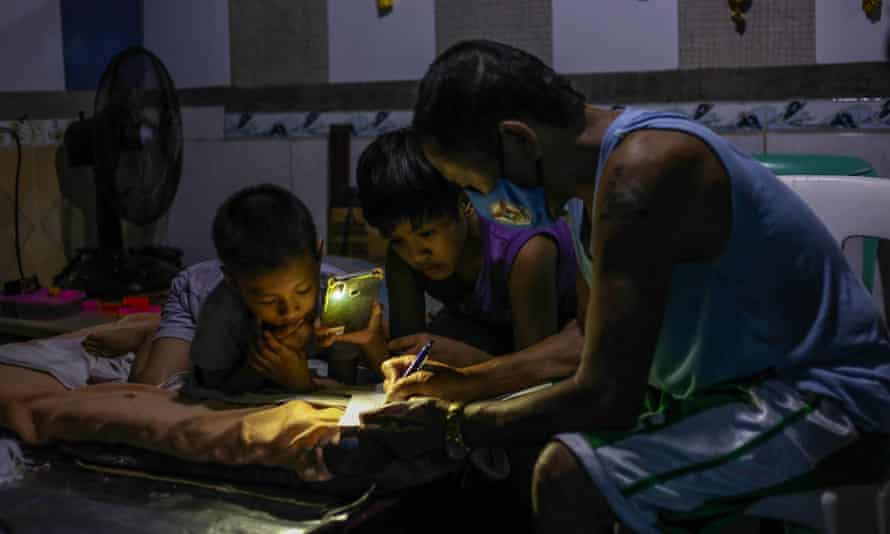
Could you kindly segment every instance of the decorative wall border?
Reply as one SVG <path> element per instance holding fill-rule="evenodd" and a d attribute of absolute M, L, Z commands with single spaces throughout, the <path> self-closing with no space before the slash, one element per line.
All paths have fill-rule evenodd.
<path fill-rule="evenodd" d="M 850 99 L 766 101 L 756 102 L 703 102 L 630 104 L 636 107 L 681 113 L 721 133 L 822 130 L 859 131 L 890 130 L 890 97 Z M 230 112 L 225 114 L 223 130 L 218 137 L 230 139 L 265 138 L 290 138 L 326 136 L 331 124 L 352 124 L 353 135 L 360 137 L 371 137 L 409 125 L 413 114 L 407 110 L 383 111 L 319 111 L 272 113 Z M 48 119 L 46 120 L 0 121 L 0 125 L 17 129 L 24 145 L 47 145 L 60 143 L 66 129 L 73 119 Z M 10 136 L 0 135 L 0 148 L 14 145 Z M 623 105 L 606 105 L 615 108 Z"/>
<path fill-rule="evenodd" d="M 890 61 L 839 64 L 741 68 L 713 68 L 686 70 L 585 74 L 568 76 L 590 101 L 623 104 L 637 102 L 781 101 L 795 99 L 829 99 L 837 97 L 870 97 L 887 95 L 890 88 Z M 402 110 L 412 109 L 415 100 L 417 81 L 336 84 L 324 83 L 252 88 L 238 87 L 210 87 L 179 90 L 180 104 L 189 107 L 220 106 L 231 112 L 244 112 Z M 0 92 L 0 120 L 11 120 L 26 116 L 32 119 L 65 119 L 77 116 L 80 111 L 91 113 L 93 109 L 93 92 Z"/>
<path fill-rule="evenodd" d="M 41 120 L 0 121 L 0 125 L 11 129 L 17 132 L 23 146 L 43 146 L 60 144 L 63 139 L 65 130 L 75 119 L 45 119 Z M 0 132 L 0 148 L 14 147 L 15 143 L 11 136 Z"/>
<path fill-rule="evenodd" d="M 677 112 L 692 118 L 717 131 L 728 132 L 829 129 L 856 130 L 890 129 L 890 98 L 864 98 L 860 99 L 802 100 L 752 102 L 713 102 L 665 104 L 651 103 L 634 106 L 648 109 Z M 355 136 L 369 137 L 378 135 L 410 124 L 412 113 L 408 111 L 379 111 L 369 112 L 226 113 L 224 126 L 225 138 L 301 137 L 326 135 L 330 124 L 350 123 Z"/>

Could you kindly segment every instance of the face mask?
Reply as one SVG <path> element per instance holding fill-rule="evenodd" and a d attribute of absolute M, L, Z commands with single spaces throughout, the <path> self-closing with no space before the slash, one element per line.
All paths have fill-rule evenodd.
<path fill-rule="evenodd" d="M 494 187 L 487 195 L 471 189 L 465 190 L 477 212 L 487 218 L 503 224 L 515 226 L 538 227 L 550 225 L 554 222 L 549 212 L 545 193 L 542 187 L 527 188 L 519 186 L 504 178 L 500 178 Z"/>
<path fill-rule="evenodd" d="M 537 186 L 531 188 L 520 186 L 507 179 L 502 177 L 498 179 L 493 189 L 487 194 L 468 189 L 466 191 L 477 212 L 490 219 L 503 224 L 516 226 L 537 227 L 545 226 L 555 223 L 549 213 L 546 195 L 542 186 L 543 181 L 541 160 L 537 160 L 536 165 Z M 497 137 L 498 167 L 500 176 L 504 176 L 504 152 L 502 136 L 498 132 Z"/>

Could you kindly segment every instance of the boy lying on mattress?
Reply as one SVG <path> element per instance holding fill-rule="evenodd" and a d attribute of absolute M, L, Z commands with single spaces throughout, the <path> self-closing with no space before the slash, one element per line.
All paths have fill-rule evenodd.
<path fill-rule="evenodd" d="M 83 345 L 88 352 L 101 357 L 137 352 L 129 381 L 174 386 L 185 378 L 184 392 L 197 399 L 258 390 L 269 386 L 308 392 L 323 383 L 309 371 L 307 356 L 316 339 L 320 345 L 329 345 L 334 339 L 314 323 L 319 291 L 321 247 L 316 238 L 316 229 L 307 207 L 289 191 L 273 185 L 262 185 L 243 189 L 227 199 L 218 210 L 213 223 L 213 238 L 219 260 L 200 263 L 181 272 L 174 280 L 160 320 L 147 318 L 122 322 L 119 328 L 86 336 Z M 372 321 L 380 323 L 380 306 L 376 305 Z M 379 362 L 372 362 L 372 368 L 379 368 Z"/>
<path fill-rule="evenodd" d="M 242 190 L 226 200 L 217 212 L 213 225 L 213 238 L 224 277 L 199 305 L 200 313 L 190 351 L 193 373 L 186 389 L 196 397 L 206 389 L 235 393 L 258 390 L 270 382 L 295 391 L 313 390 L 316 384 L 308 366 L 307 346 L 311 338 L 319 286 L 319 265 L 321 253 L 314 224 L 308 209 L 295 195 L 281 188 L 265 185 Z M 187 306 L 194 304 L 195 293 L 206 287 L 207 270 L 188 270 L 173 285 L 171 293 Z M 158 337 L 182 324 L 165 315 Z"/>
<path fill-rule="evenodd" d="M 220 260 L 196 265 L 180 273 L 174 281 L 161 317 L 135 316 L 85 332 L 0 346 L 0 426 L 13 431 L 23 442 L 32 445 L 81 442 L 124 445 L 197 463 L 273 466 L 295 471 L 303 481 L 326 481 L 334 476 L 328 465 L 339 465 L 337 473 L 347 486 L 366 490 L 370 482 L 359 476 L 350 479 L 352 458 L 333 464 L 321 456 L 324 445 L 339 442 L 339 420 L 344 411 L 299 400 L 280 405 L 242 406 L 210 402 L 182 402 L 176 390 L 176 377 L 188 377 L 183 390 L 195 398 L 219 399 L 220 394 L 256 390 L 271 385 L 297 391 L 312 390 L 323 383 L 309 371 L 307 357 L 313 342 L 323 346 L 334 340 L 324 329 L 314 330 L 320 279 L 320 251 L 312 218 L 300 199 L 276 186 L 263 185 L 238 191 L 219 208 L 213 226 L 213 236 Z M 393 465 L 372 480 L 390 488 L 419 483 L 453 470 L 453 463 L 434 458 L 391 463 L 391 456 L 378 448 L 371 451 L 375 463 Z M 378 304 L 372 319 L 379 324 L 382 312 Z M 368 455 L 361 455 L 362 466 L 368 465 Z"/>

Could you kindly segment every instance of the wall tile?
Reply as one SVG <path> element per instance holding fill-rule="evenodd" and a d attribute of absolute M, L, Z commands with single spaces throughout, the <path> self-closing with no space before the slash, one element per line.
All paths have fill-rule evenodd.
<path fill-rule="evenodd" d="M 0 281 L 10 280 L 19 278 L 19 274 L 14 249 L 14 231 L 12 225 L 7 226 L 0 226 L 0 248 L 3 252 L 0 256 Z"/>
<path fill-rule="evenodd" d="M 46 234 L 36 230 L 23 243 L 23 267 L 26 275 L 36 274 L 43 285 L 51 284 L 55 275 L 63 269 L 67 262 L 63 248 Z"/>
<path fill-rule="evenodd" d="M 4 190 L 0 190 L 0 228 L 12 227 L 14 223 L 14 201 L 11 194 Z"/>
<path fill-rule="evenodd" d="M 324 83 L 328 81 L 328 51 L 327 2 L 322 0 L 299 1 L 285 0 L 267 0 L 259 3 L 254 0 L 230 0 L 231 77 L 232 85 L 246 87 L 308 83 Z"/>
<path fill-rule="evenodd" d="M 182 120 L 183 138 L 189 140 L 204 140 L 221 139 L 224 131 L 224 108 L 221 106 L 211 107 L 182 107 L 180 111 Z"/>
<path fill-rule="evenodd" d="M 229 86 L 231 81 L 229 0 L 151 0 L 141 2 L 143 14 L 144 46 L 158 55 L 167 68 L 176 87 L 183 88 L 218 86 Z"/>
<path fill-rule="evenodd" d="M 325 239 L 327 247 L 329 220 L 328 208 L 329 203 L 328 184 L 328 145 L 327 138 L 313 138 L 309 139 L 299 139 L 289 142 L 291 157 L 290 186 L 292 190 L 308 207 L 314 219 L 319 237 Z"/>
<path fill-rule="evenodd" d="M 3 69 L 3 74 L 0 78 L 0 91 L 65 91 L 65 81 L 60 5 L 59 0 L 4 0 L 0 12 L 0 63 Z"/>
<path fill-rule="evenodd" d="M 890 2 L 882 2 L 880 21 L 872 21 L 867 18 L 862 9 L 862 2 L 830 0 L 816 0 L 815 21 L 816 63 L 832 63 L 885 61 L 890 59 L 890 42 L 887 37 L 890 32 Z"/>
<path fill-rule="evenodd" d="M 23 151 L 19 199 L 20 203 L 19 223 L 22 260 L 26 275 L 37 274 L 43 284 L 51 283 L 53 276 L 63 269 L 66 261 L 65 251 L 60 240 L 63 226 L 61 204 L 61 192 L 57 178 L 55 160 L 56 146 L 26 146 Z M 0 243 L 0 255 L 8 257 L 11 261 L 0 263 L 0 281 L 19 277 L 15 256 L 14 221 L 13 212 L 14 172 L 0 173 L 0 201 L 7 209 L 0 209 L 0 233 L 9 237 Z M 0 151 L 0 169 L 15 169 L 16 150 L 3 147 Z"/>
<path fill-rule="evenodd" d="M 520 2 L 506 0 L 435 0 L 435 18 L 436 52 L 440 53 L 452 45 L 462 40 L 483 38 L 502 42 L 515 46 L 535 55 L 548 64 L 552 64 L 553 52 L 553 32 L 551 0 L 531 0 Z"/>
<path fill-rule="evenodd" d="M 340 83 L 420 79 L 435 56 L 435 29 L 433 0 L 416 0 L 396 2 L 394 9 L 384 16 L 379 15 L 374 1 L 327 0 L 329 82 Z"/>
<path fill-rule="evenodd" d="M 743 35 L 736 34 L 727 2 L 710 0 L 679 0 L 679 65 L 682 70 L 707 67 L 748 67 L 757 66 L 811 64 L 815 62 L 815 13 L 814 0 L 783 0 L 755 1 L 746 16 L 747 28 Z"/>
<path fill-rule="evenodd" d="M 764 134 L 758 133 L 752 133 L 748 134 L 725 134 L 722 136 L 741 149 L 750 154 L 761 154 L 765 152 L 765 138 Z"/>
<path fill-rule="evenodd" d="M 171 211 L 167 243 L 185 249 L 185 262 L 190 263 L 215 257 L 210 232 L 213 217 L 218 207 L 229 195 L 245 186 L 262 183 L 273 183 L 292 189 L 307 205 L 312 213 L 321 236 L 326 235 L 327 191 L 327 140 L 322 138 L 291 141 L 277 139 L 216 142 L 187 142 L 185 164 L 179 193 Z"/>
<path fill-rule="evenodd" d="M 553 67 L 560 73 L 593 73 L 676 69 L 678 65 L 678 15 L 677 0 L 640 1 L 632 0 L 553 0 Z"/>
<path fill-rule="evenodd" d="M 271 183 L 290 188 L 290 157 L 288 141 L 221 141 L 193 142 L 186 141 L 182 175 L 178 192 L 169 214 L 169 226 L 165 243 L 184 250 L 184 261 L 188 264 L 216 257 L 211 237 L 212 220 L 217 209 L 229 195 L 250 184 Z"/>

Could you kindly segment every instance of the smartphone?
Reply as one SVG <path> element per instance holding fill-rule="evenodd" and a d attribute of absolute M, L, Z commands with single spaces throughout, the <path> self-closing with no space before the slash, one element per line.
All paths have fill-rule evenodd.
<path fill-rule="evenodd" d="M 380 268 L 375 268 L 369 271 L 348 274 L 329 278 L 326 287 L 321 321 L 322 325 L 329 328 L 340 329 L 339 333 L 346 333 L 363 330 L 368 326 L 373 303 L 378 299 L 378 292 L 384 278 L 384 271 Z"/>

